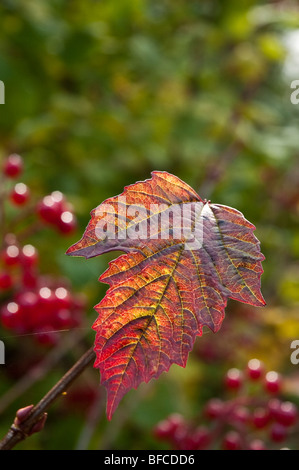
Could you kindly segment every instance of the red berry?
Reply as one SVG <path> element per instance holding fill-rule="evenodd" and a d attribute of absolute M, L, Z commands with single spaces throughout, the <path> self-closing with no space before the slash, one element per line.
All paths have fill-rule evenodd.
<path fill-rule="evenodd" d="M 277 422 L 281 424 L 286 426 L 290 426 L 294 424 L 297 420 L 297 416 L 298 414 L 296 405 L 291 402 L 287 401 L 281 403 L 275 414 L 275 418 Z"/>
<path fill-rule="evenodd" d="M 53 332 L 53 327 L 50 325 L 45 325 L 39 329 L 35 329 L 35 337 L 38 342 L 43 345 L 52 346 L 58 343 L 58 335 L 54 330 Z"/>
<path fill-rule="evenodd" d="M 71 311 L 70 309 L 71 321 L 70 326 L 74 327 L 78 327 L 81 323 L 82 319 L 82 310 L 72 307 Z"/>
<path fill-rule="evenodd" d="M 55 308 L 58 309 L 67 309 L 71 307 L 72 303 L 72 298 L 70 293 L 66 288 L 62 287 L 57 287 L 59 288 L 56 288 L 54 293 L 55 297 Z"/>
<path fill-rule="evenodd" d="M 56 190 L 58 191 L 53 191 L 50 195 L 55 204 L 56 204 L 57 208 L 59 207 L 60 212 L 60 216 L 64 211 L 70 210 L 70 206 L 68 202 L 66 200 L 64 194 L 60 191 Z"/>
<path fill-rule="evenodd" d="M 57 224 L 60 218 L 62 211 L 61 205 L 60 201 L 57 201 L 52 195 L 48 195 L 43 198 L 38 204 L 37 209 L 38 214 L 42 220 L 48 223 L 53 224 Z"/>
<path fill-rule="evenodd" d="M 182 424 L 177 427 L 170 438 L 171 443 L 174 448 L 178 450 L 191 450 L 193 444 L 192 439 L 192 437 L 189 432 L 190 430 L 188 424 L 184 422 Z"/>
<path fill-rule="evenodd" d="M 2 257 L 3 261 L 6 266 L 12 266 L 18 264 L 19 260 L 19 248 L 15 245 L 12 244 L 12 245 L 7 246 L 3 253 L 2 252 Z"/>
<path fill-rule="evenodd" d="M 250 379 L 255 380 L 260 379 L 264 371 L 264 368 L 262 362 L 257 359 L 252 359 L 248 362 L 247 367 L 247 373 Z"/>
<path fill-rule="evenodd" d="M 61 329 L 69 327 L 72 325 L 72 316 L 70 310 L 66 309 L 61 309 L 57 311 L 56 311 L 54 316 L 52 320 L 53 322 L 53 326 L 58 329 Z"/>
<path fill-rule="evenodd" d="M 239 369 L 235 368 L 231 368 L 233 369 L 229 369 L 225 377 L 225 383 L 226 387 L 232 390 L 236 390 L 240 388 L 243 382 L 243 377 L 242 373 Z"/>
<path fill-rule="evenodd" d="M 233 430 L 226 433 L 223 440 L 223 448 L 226 450 L 240 450 L 242 446 L 241 445 L 241 439 L 240 434 Z"/>
<path fill-rule="evenodd" d="M 75 231 L 76 229 L 76 221 L 75 217 L 73 213 L 69 211 L 64 211 L 61 215 L 58 221 L 57 226 L 60 232 L 65 234 L 69 234 Z"/>
<path fill-rule="evenodd" d="M 38 302 L 38 297 L 36 293 L 33 291 L 29 290 L 20 293 L 17 295 L 17 299 L 19 303 L 23 308 L 26 313 L 31 309 L 31 308 L 36 306 Z"/>
<path fill-rule="evenodd" d="M 160 422 L 155 426 L 154 431 L 154 435 L 159 439 L 168 439 L 169 435 L 169 426 L 166 420 Z"/>
<path fill-rule="evenodd" d="M 39 301 L 39 306 L 41 313 L 42 311 L 43 324 L 47 323 L 51 324 L 53 320 L 53 314 L 55 314 L 56 310 L 55 306 L 56 304 L 56 298 L 54 293 L 53 290 L 45 286 L 41 288 L 40 288 L 38 293 Z"/>
<path fill-rule="evenodd" d="M 35 247 L 30 244 L 27 244 L 22 248 L 21 253 L 20 259 L 22 263 L 25 267 L 31 267 L 37 264 L 38 260 L 38 253 Z"/>
<path fill-rule="evenodd" d="M 265 390 L 271 393 L 277 393 L 280 391 L 281 387 L 281 379 L 280 375 L 276 372 L 275 371 L 271 371 L 266 374 L 264 384 Z"/>
<path fill-rule="evenodd" d="M 272 398 L 274 399 L 269 400 L 268 404 L 268 408 L 270 416 L 275 419 L 280 410 L 281 405 L 281 401 L 277 398 Z"/>
<path fill-rule="evenodd" d="M 76 228 L 76 219 L 73 213 L 70 205 L 66 201 L 63 194 L 59 191 L 54 191 L 49 195 L 44 197 L 42 201 L 40 201 L 37 207 L 37 211 L 41 219 L 48 223 L 56 226 L 61 233 L 68 234 L 73 232 Z"/>
<path fill-rule="evenodd" d="M 26 184 L 22 183 L 17 183 L 19 184 L 16 184 L 10 195 L 10 201 L 16 205 L 22 205 L 26 203 L 29 199 L 30 195 L 30 193 L 29 189 Z"/>
<path fill-rule="evenodd" d="M 230 419 L 233 422 L 246 423 L 249 421 L 249 413 L 248 409 L 244 406 L 235 406 L 231 413 L 230 418 Z"/>
<path fill-rule="evenodd" d="M 285 440 L 287 436 L 287 428 L 283 425 L 279 423 L 274 423 L 270 431 L 270 438 L 275 442 L 281 442 Z"/>
<path fill-rule="evenodd" d="M 250 442 L 248 449 L 249 450 L 267 450 L 267 449 L 263 441 L 259 439 L 254 439 L 254 440 Z"/>
<path fill-rule="evenodd" d="M 206 449 L 209 445 L 211 441 L 211 438 L 209 430 L 204 426 L 199 426 L 194 430 L 189 438 L 190 450 L 199 450 Z"/>
<path fill-rule="evenodd" d="M 3 172 L 6 176 L 10 178 L 14 178 L 18 176 L 22 173 L 23 169 L 23 160 L 21 156 L 17 154 L 12 154 L 5 160 L 3 168 Z"/>
<path fill-rule="evenodd" d="M 25 267 L 22 274 L 22 282 L 23 286 L 29 289 L 34 289 L 37 287 L 38 281 L 37 275 L 35 271 L 30 267 Z"/>
<path fill-rule="evenodd" d="M 22 329 L 22 325 L 23 321 L 21 308 L 20 307 L 18 303 L 14 302 L 9 302 L 1 308 L 1 322 L 3 326 L 9 329 L 20 331 Z"/>
<path fill-rule="evenodd" d="M 21 309 L 22 309 L 24 327 L 29 331 L 34 328 L 38 321 L 40 316 L 42 313 L 39 308 L 38 301 L 39 300 L 37 294 L 33 291 L 28 290 L 21 293 L 17 296 L 17 299 Z"/>
<path fill-rule="evenodd" d="M 215 398 L 211 398 L 206 404 L 204 411 L 205 416 L 211 419 L 216 419 L 223 415 L 223 414 L 225 410 L 225 404 L 222 400 Z"/>
<path fill-rule="evenodd" d="M 253 413 L 252 421 L 255 427 L 259 429 L 264 428 L 269 422 L 271 417 L 268 409 L 267 409 L 260 407 L 261 408 L 256 408 Z"/>
<path fill-rule="evenodd" d="M 0 275 L 0 290 L 5 290 L 10 289 L 13 285 L 13 280 L 10 274 L 6 272 L 1 272 Z"/>
<path fill-rule="evenodd" d="M 174 413 L 166 418 L 166 419 L 162 421 L 157 424 L 154 430 L 155 435 L 160 439 L 169 439 L 173 437 L 176 430 L 180 427 L 185 425 L 185 421 L 184 419 L 180 414 Z"/>
<path fill-rule="evenodd" d="M 55 203 L 59 204 L 59 205 L 61 209 L 61 213 L 62 212 L 67 208 L 67 204 L 65 198 L 65 197 L 62 192 L 58 191 L 53 191 L 51 194 L 52 199 L 56 202 Z"/>
<path fill-rule="evenodd" d="M 50 306 L 50 304 L 52 308 L 52 304 L 55 300 L 55 296 L 53 290 L 46 286 L 42 286 L 44 287 L 41 287 L 38 293 L 39 297 L 40 297 L 40 301 L 44 303 L 43 306 L 46 307 Z"/>

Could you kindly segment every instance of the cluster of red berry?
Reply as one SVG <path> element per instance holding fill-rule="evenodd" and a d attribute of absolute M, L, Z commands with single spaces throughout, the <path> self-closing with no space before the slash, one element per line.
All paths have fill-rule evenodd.
<path fill-rule="evenodd" d="M 32 334 L 40 343 L 55 344 L 58 338 L 57 331 L 78 326 L 84 306 L 81 296 L 72 294 L 67 282 L 63 279 L 59 280 L 55 279 L 50 276 L 41 276 L 39 269 L 39 258 L 37 249 L 33 245 L 20 243 L 14 234 L 6 233 L 1 243 L 0 260 L 0 320 L 2 327 L 6 328 L 19 334 Z M 71 207 L 61 192 L 55 191 L 50 195 L 45 197 L 35 206 L 35 212 L 42 221 L 58 228 L 61 233 L 68 234 L 72 233 L 76 226 L 76 220 Z M 5 161 L 3 167 L 3 177 L 11 179 L 20 176 L 23 170 L 23 160 L 18 154 L 12 154 Z M 20 207 L 30 199 L 30 191 L 24 183 L 17 183 L 12 190 L 1 194 L 4 199 L 9 195 L 9 200 Z"/>
<path fill-rule="evenodd" d="M 181 414 L 172 414 L 155 426 L 154 433 L 156 437 L 169 443 L 173 449 L 184 450 L 221 449 L 228 450 L 263 450 L 275 448 L 287 442 L 288 438 L 292 438 L 298 419 L 298 412 L 297 407 L 292 401 L 285 401 L 279 398 L 283 382 L 281 377 L 276 371 L 265 371 L 264 365 L 257 359 L 253 359 L 248 362 L 246 370 L 231 369 L 227 372 L 224 381 L 225 386 L 232 396 L 225 400 L 217 398 L 211 398 L 206 404 L 200 417 L 196 421 L 201 423 L 200 425 L 188 422 Z"/>
<path fill-rule="evenodd" d="M 45 196 L 38 204 L 37 208 L 38 214 L 42 221 L 57 228 L 61 233 L 66 234 L 72 233 L 76 227 L 76 220 L 72 210 L 72 206 L 66 201 L 64 195 L 59 191 L 54 191 L 49 195 Z"/>
<path fill-rule="evenodd" d="M 60 191 L 54 191 L 49 195 L 45 196 L 42 200 L 38 202 L 36 209 L 38 215 L 42 221 L 55 227 L 62 233 L 70 234 L 76 229 L 76 219 L 71 205 Z M 23 171 L 23 160 L 21 156 L 17 154 L 11 154 L 5 161 L 3 167 L 3 176 L 10 179 L 15 179 L 21 175 Z M 30 191 L 27 185 L 23 182 L 17 182 L 9 193 L 9 199 L 11 203 L 17 206 L 24 206 L 30 199 Z"/>

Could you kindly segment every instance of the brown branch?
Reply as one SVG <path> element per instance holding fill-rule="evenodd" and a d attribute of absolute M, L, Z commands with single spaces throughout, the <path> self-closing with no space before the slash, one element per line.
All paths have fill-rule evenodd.
<path fill-rule="evenodd" d="M 73 330 L 70 336 L 64 339 L 56 347 L 51 350 L 47 356 L 31 368 L 25 375 L 0 397 L 0 413 L 1 413 L 18 398 L 24 395 L 27 390 L 38 381 L 50 372 L 66 353 L 79 343 L 83 336 L 82 331 Z"/>
<path fill-rule="evenodd" d="M 85 369 L 85 368 L 91 364 L 95 357 L 93 347 L 91 347 L 75 364 L 56 384 L 40 401 L 37 405 L 33 407 L 27 417 L 20 423 L 16 425 L 16 419 L 5 436 L 0 442 L 0 450 L 10 450 L 17 444 L 28 437 L 32 432 L 37 424 L 45 421 L 45 412 L 49 407 L 73 382 Z"/>

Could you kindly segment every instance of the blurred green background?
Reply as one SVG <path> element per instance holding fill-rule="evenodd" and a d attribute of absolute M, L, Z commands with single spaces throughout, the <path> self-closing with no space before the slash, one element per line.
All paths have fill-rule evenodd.
<path fill-rule="evenodd" d="M 71 389 L 79 395 L 73 402 L 64 397 L 51 409 L 45 430 L 22 443 L 18 448 L 55 449 L 65 448 L 160 449 L 164 445 L 153 437 L 152 427 L 171 412 L 178 412 L 191 419 L 198 414 L 207 398 L 223 395 L 222 377 L 228 367 L 244 367 L 249 359 L 257 357 L 287 378 L 286 394 L 296 401 L 299 397 L 298 376 L 299 367 L 290 363 L 290 342 L 299 338 L 299 225 L 299 107 L 290 102 L 292 80 L 299 79 L 298 51 L 299 5 L 292 1 L 187 0 L 52 0 L 2 0 L 0 7 L 0 78 L 5 84 L 5 105 L 0 105 L 0 159 L 14 152 L 23 156 L 25 164 L 23 180 L 37 198 L 56 190 L 62 191 L 73 205 L 78 219 L 78 231 L 67 239 L 47 229 L 29 239 L 41 252 L 41 270 L 70 278 L 73 289 L 86 295 L 88 303 L 84 325 L 86 335 L 38 382 L 4 410 L 0 422 L 1 435 L 5 434 L 17 408 L 37 401 L 92 343 L 94 336 L 91 326 L 96 317 L 92 306 L 101 299 L 107 287 L 96 281 L 112 257 L 108 255 L 87 261 L 64 256 L 66 249 L 80 238 L 89 220 L 89 212 L 106 198 L 121 193 L 124 186 L 150 177 L 151 170 L 165 170 L 178 176 L 192 186 L 202 197 L 240 210 L 254 225 L 266 260 L 263 264 L 262 289 L 268 306 L 258 309 L 229 301 L 222 329 L 215 335 L 208 331 L 197 342 L 185 369 L 174 366 L 159 379 L 130 392 L 123 400 L 112 421 L 107 423 L 104 412 L 105 393 L 99 386 L 99 373 L 93 369 L 86 371 Z M 10 365 L 10 376 L 1 368 L 0 391 L 4 394 L 30 369 L 35 354 L 41 357 L 47 354 L 34 346 L 29 337 L 8 339 L 7 355 Z M 98 387 L 101 397 L 92 411 L 88 406 L 89 397 Z M 66 343 L 69 332 L 61 340 Z"/>

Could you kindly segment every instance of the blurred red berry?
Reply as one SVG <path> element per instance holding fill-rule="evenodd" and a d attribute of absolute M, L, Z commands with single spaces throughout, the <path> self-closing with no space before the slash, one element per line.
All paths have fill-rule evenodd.
<path fill-rule="evenodd" d="M 178 450 L 191 450 L 193 444 L 192 440 L 192 436 L 189 431 L 190 431 L 190 429 L 187 422 L 184 422 L 176 428 L 172 435 L 170 439 L 170 441 L 173 447 Z"/>
<path fill-rule="evenodd" d="M 276 393 L 280 392 L 281 388 L 281 375 L 274 371 L 268 371 L 265 377 L 264 384 L 265 390 L 270 393 Z"/>
<path fill-rule="evenodd" d="M 275 419 L 276 419 L 276 417 L 279 412 L 281 405 L 281 400 L 280 400 L 277 398 L 273 398 L 269 400 L 268 405 L 268 409 L 271 417 Z"/>
<path fill-rule="evenodd" d="M 221 400 L 217 398 L 211 398 L 206 404 L 204 408 L 204 412 L 205 416 L 211 419 L 216 419 L 223 415 L 223 413 L 225 409 L 225 403 Z"/>
<path fill-rule="evenodd" d="M 235 406 L 230 414 L 229 419 L 233 422 L 237 422 L 245 424 L 249 422 L 249 419 L 250 415 L 248 410 L 245 406 L 237 405 L 239 406 Z"/>
<path fill-rule="evenodd" d="M 37 264 L 38 260 L 38 253 L 36 249 L 33 245 L 29 244 L 28 244 L 24 246 L 23 247 L 21 251 L 20 258 L 21 263 L 26 267 L 31 267 Z"/>
<path fill-rule="evenodd" d="M 205 449 L 210 445 L 211 441 L 211 436 L 209 430 L 204 426 L 200 426 L 193 430 L 189 439 L 190 441 L 190 450 L 200 450 Z"/>
<path fill-rule="evenodd" d="M 262 440 L 258 439 L 254 439 L 254 440 L 250 442 L 248 449 L 249 450 L 267 450 L 267 449 L 264 442 Z"/>
<path fill-rule="evenodd" d="M 64 234 L 69 234 L 75 231 L 76 229 L 77 224 L 76 223 L 76 219 L 73 213 L 69 211 L 64 211 L 61 215 L 58 221 L 57 226 L 60 232 Z"/>
<path fill-rule="evenodd" d="M 62 287 L 57 287 L 54 292 L 55 300 L 54 299 L 55 305 L 55 309 L 68 309 L 71 307 L 72 303 L 72 298 L 70 293 L 66 288 Z"/>
<path fill-rule="evenodd" d="M 178 428 L 183 426 L 185 425 L 185 421 L 182 415 L 178 414 L 179 413 L 174 413 L 169 416 L 164 420 L 158 423 L 154 429 L 154 433 L 157 438 L 162 439 L 169 439 L 173 437 Z"/>
<path fill-rule="evenodd" d="M 55 314 L 52 320 L 53 320 L 53 324 L 57 329 L 61 329 L 66 328 L 72 326 L 72 315 L 69 309 L 60 309 L 55 312 Z"/>
<path fill-rule="evenodd" d="M 287 437 L 287 428 L 283 425 L 277 422 L 273 424 L 270 430 L 270 437 L 272 441 L 279 443 L 279 442 L 283 442 Z"/>
<path fill-rule="evenodd" d="M 297 420 L 298 414 L 296 405 L 294 403 L 287 401 L 283 402 L 281 402 L 279 407 L 277 409 L 275 414 L 275 418 L 277 422 L 286 426 L 292 426 Z"/>
<path fill-rule="evenodd" d="M 57 344 L 59 338 L 58 334 L 59 333 L 54 331 L 52 325 L 44 325 L 38 329 L 34 330 L 36 340 L 42 345 L 53 346 Z"/>
<path fill-rule="evenodd" d="M 29 290 L 20 293 L 17 297 L 18 304 L 22 310 L 23 318 L 23 324 L 25 329 L 29 331 L 37 322 L 39 317 L 42 313 L 39 308 L 38 299 L 38 295 L 33 291 Z"/>
<path fill-rule="evenodd" d="M 242 372 L 238 369 L 236 368 L 232 368 L 227 371 L 225 378 L 225 385 L 228 389 L 235 390 L 239 390 L 243 383 L 243 376 Z"/>
<path fill-rule="evenodd" d="M 223 448 L 226 450 L 240 450 L 241 448 L 241 438 L 239 433 L 233 430 L 232 431 L 228 431 L 225 435 L 223 441 Z"/>
<path fill-rule="evenodd" d="M 269 422 L 271 418 L 270 411 L 266 408 L 261 407 L 257 408 L 253 411 L 252 422 L 255 427 L 259 429 L 261 429 L 265 427 Z"/>
<path fill-rule="evenodd" d="M 38 281 L 38 277 L 36 272 L 30 267 L 25 267 L 22 273 L 22 285 L 26 288 L 30 289 L 34 289 L 37 287 Z"/>
<path fill-rule="evenodd" d="M 3 172 L 6 176 L 10 178 L 14 178 L 18 176 L 22 173 L 23 169 L 23 160 L 21 156 L 17 154 L 12 154 L 7 157 L 8 158 L 4 161 Z"/>
<path fill-rule="evenodd" d="M 30 193 L 29 189 L 27 185 L 23 183 L 17 183 L 10 194 L 10 199 L 13 204 L 18 205 L 22 205 L 28 202 L 28 201 L 30 197 Z"/>
<path fill-rule="evenodd" d="M 44 318 L 46 322 L 51 322 L 51 318 L 52 318 L 55 307 L 56 298 L 54 293 L 53 290 L 48 287 L 45 286 L 40 288 L 38 292 L 39 306 Z"/>
<path fill-rule="evenodd" d="M 59 205 L 61 212 L 62 212 L 68 207 L 67 204 L 64 194 L 60 191 L 56 190 L 57 191 L 53 191 L 50 195 L 51 197 L 57 205 Z"/>
<path fill-rule="evenodd" d="M 22 312 L 20 307 L 18 303 L 14 302 L 9 302 L 1 308 L 1 314 L 0 312 L 1 321 L 2 325 L 6 328 L 18 331 L 22 330 L 23 320 Z"/>
<path fill-rule="evenodd" d="M 9 273 L 5 272 L 0 272 L 0 290 L 5 290 L 10 289 L 13 285 L 13 281 L 12 277 Z"/>
<path fill-rule="evenodd" d="M 51 224 L 57 224 L 62 213 L 61 202 L 56 199 L 51 196 L 53 195 L 49 195 L 45 197 L 38 203 L 37 207 L 37 211 L 40 218 L 44 221 Z"/>
<path fill-rule="evenodd" d="M 257 380 L 261 378 L 264 372 L 264 367 L 262 363 L 262 362 L 257 359 L 252 359 L 248 362 L 247 367 L 247 374 L 249 378 L 253 380 Z"/>
<path fill-rule="evenodd" d="M 49 195 L 44 197 L 39 203 L 37 207 L 37 211 L 41 219 L 46 222 L 56 226 L 59 231 L 64 234 L 70 234 L 75 230 L 77 226 L 76 219 L 72 211 L 71 205 L 66 201 L 64 195 L 59 191 L 54 191 Z"/>
<path fill-rule="evenodd" d="M 5 249 L 2 254 L 2 259 L 5 265 L 8 266 L 12 266 L 18 264 L 20 251 L 17 245 L 11 244 L 13 245 L 8 245 Z"/>

